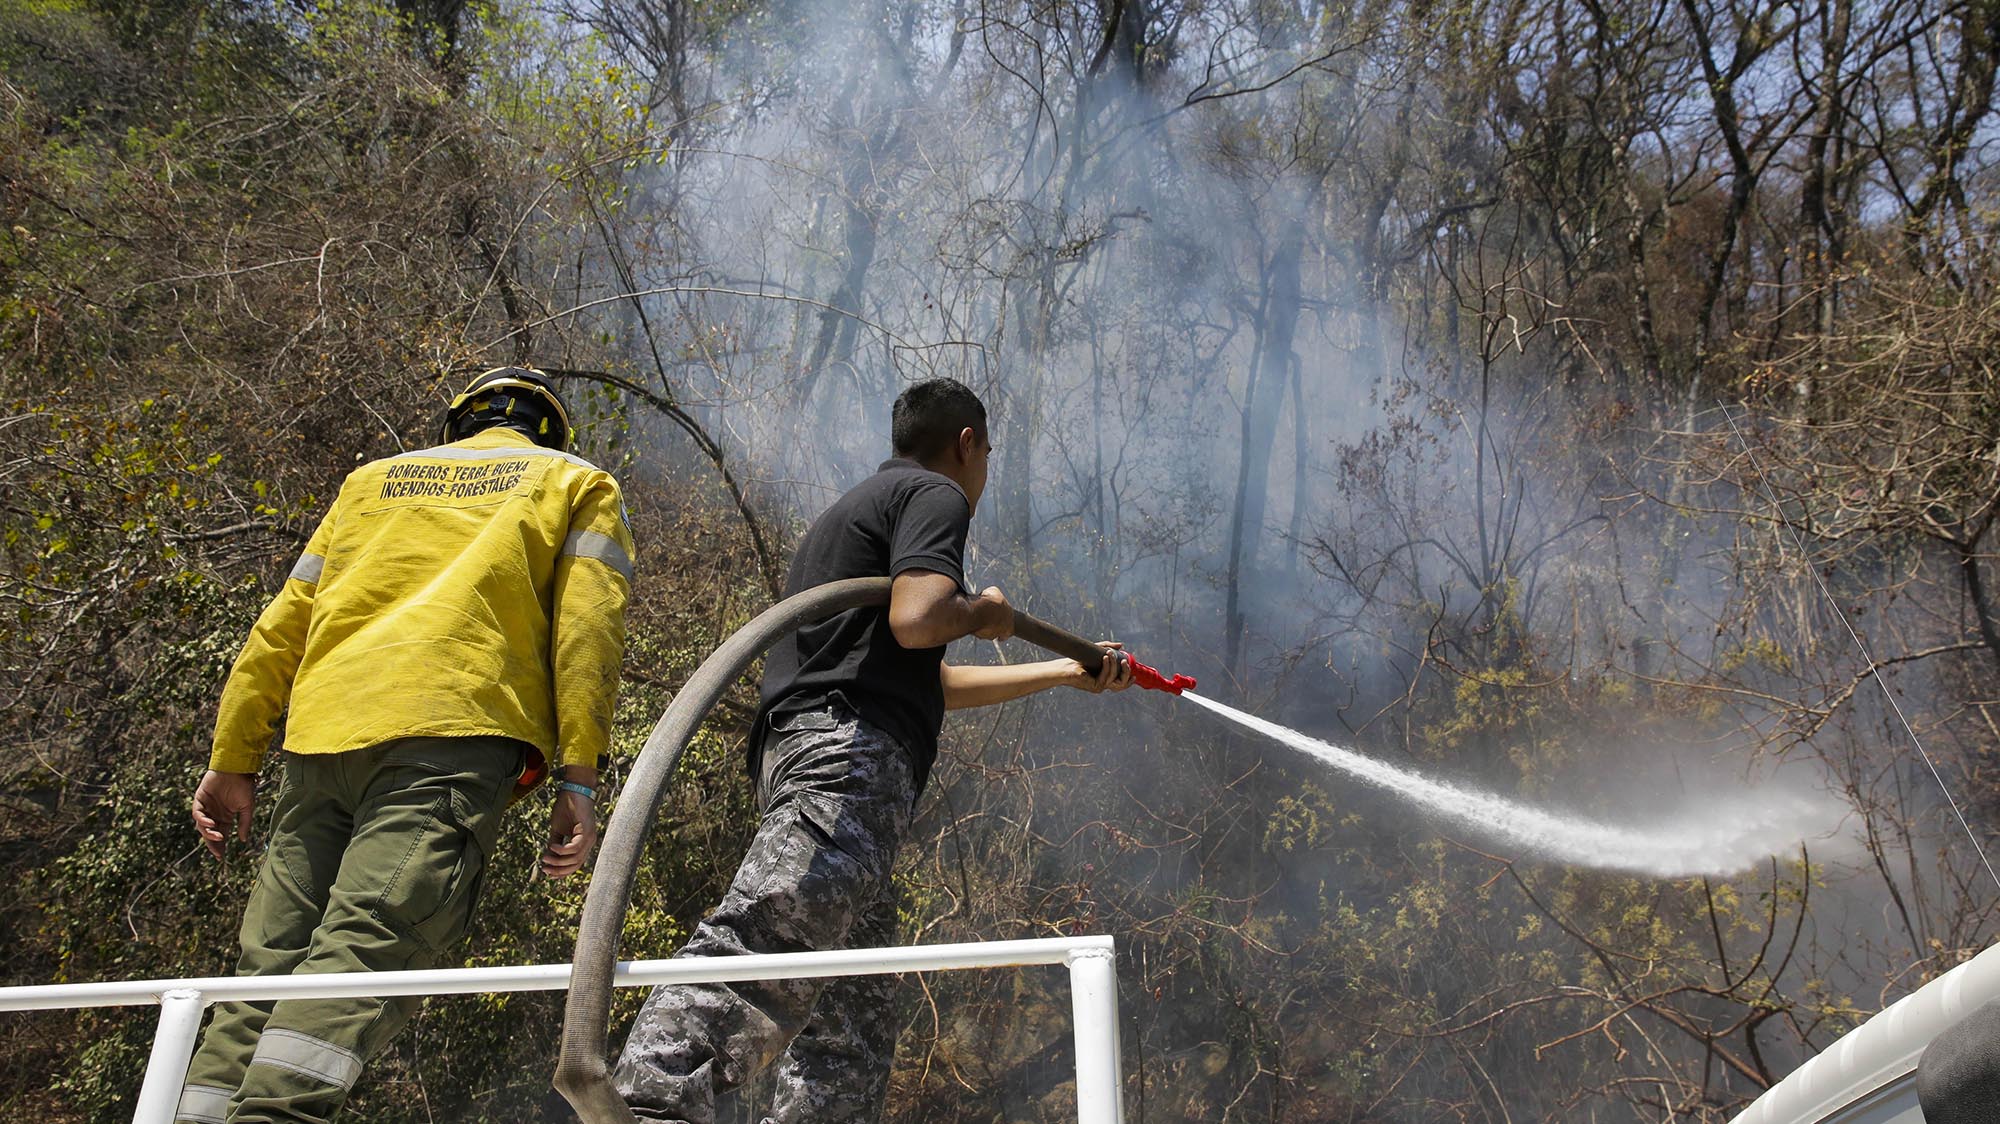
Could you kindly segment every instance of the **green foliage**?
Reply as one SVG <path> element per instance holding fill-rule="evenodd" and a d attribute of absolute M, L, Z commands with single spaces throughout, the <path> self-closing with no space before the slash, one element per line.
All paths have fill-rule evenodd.
<path fill-rule="evenodd" d="M 628 376 L 686 408 L 675 416 L 598 383 L 569 385 L 587 454 L 627 480 L 641 551 L 615 752 L 625 762 L 698 662 L 767 600 L 743 518 L 774 507 L 682 384 L 711 375 L 731 427 L 793 395 L 814 330 L 853 310 L 870 322 L 814 372 L 824 423 L 778 439 L 874 448 L 875 435 L 838 432 L 841 409 L 915 374 L 957 370 L 997 390 L 1003 454 L 980 527 L 1011 592 L 1057 620 L 1130 628 L 1199 661 L 1227 596 L 1276 599 L 1221 682 L 1280 719 L 1291 704 L 1373 752 L 1582 812 L 1623 807 L 1605 774 L 1637 745 L 1852 753 L 1855 799 L 1921 841 L 1923 812 L 1896 785 L 1828 662 L 1805 573 L 1768 521 L 1791 520 L 1870 637 L 1971 636 L 1991 522 L 1994 336 L 1978 179 L 1958 216 L 1889 230 L 1858 186 L 1815 217 L 1769 175 L 1725 243 L 1729 184 L 1681 29 L 1601 11 L 1572 35 L 1569 8 L 1162 6 L 1007 7 L 683 4 L 643 35 L 609 17 L 633 8 L 365 0 L 310 4 L 0 0 L 0 663 L 10 764 L 0 774 L 1 933 L 18 982 L 227 971 L 250 857 L 219 867 L 195 848 L 184 809 L 228 662 L 346 470 L 434 433 L 437 408 L 469 367 L 533 360 Z M 1878 990 L 1950 965 L 1990 927 L 1950 882 L 1846 963 L 1815 950 L 1825 875 L 1796 865 L 1672 885 L 1502 861 L 1304 763 L 1211 733 L 1160 698 L 1093 700 L 1062 692 L 957 721 L 897 879 L 913 940 L 1115 932 L 1133 1093 L 1160 1120 L 1575 1119 L 1627 1110 L 1717 1121 L 1785 1063 L 1859 1021 Z M 890 1118 L 939 1124 L 1058 1118 L 1075 1107 L 1059 1055 L 1069 1016 L 1059 972 L 912 980 Z M 437 998 L 366 1079 L 349 1115 L 363 1121 L 533 1118 L 555 1046 L 557 995 Z M 667 954 L 722 891 L 754 817 L 741 751 L 755 696 L 740 683 L 688 751 L 648 848 L 625 937 L 633 955 Z M 115 1120 L 129 1100 L 151 1025 L 140 1011 L 57 1015 L 0 1029 L 0 1108 L 25 1119 Z M 1217 544 L 1251 496 L 1226 494 L 1252 399 L 1240 359 L 1289 315 L 1293 524 L 1240 570 Z M 568 957 L 584 885 L 533 879 L 547 793 L 507 819 L 465 962 L 556 962 Z M 718 303 L 617 298 L 625 287 L 739 287 L 731 259 L 693 232 L 751 165 L 783 187 L 759 222 L 778 267 Z M 1755 399 L 1784 511 L 1768 513 L 1708 406 Z M 1990 671 L 1952 666 L 1937 690 L 1963 706 L 1939 719 L 1982 762 Z M 1880 158 L 1910 185 L 1947 170 L 1894 122 Z M 1320 274 L 1281 300 L 1267 252 L 1296 234 Z M 1756 94 L 1783 100 L 1792 78 L 1758 71 Z M 617 996 L 613 1038 L 641 996 Z"/>

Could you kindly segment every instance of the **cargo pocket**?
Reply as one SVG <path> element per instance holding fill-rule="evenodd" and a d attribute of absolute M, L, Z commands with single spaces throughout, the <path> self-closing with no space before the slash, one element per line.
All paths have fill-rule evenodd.
<path fill-rule="evenodd" d="M 736 933 L 743 949 L 758 952 L 799 951 L 818 946 L 828 923 L 845 928 L 846 916 L 832 916 L 825 871 L 820 863 L 818 833 L 804 818 L 795 804 L 788 804 L 765 816 L 721 904 L 708 921 Z"/>
<path fill-rule="evenodd" d="M 767 720 L 769 728 L 757 755 L 757 770 L 754 774 L 760 804 L 767 805 L 773 801 L 783 778 L 792 777 L 801 764 L 823 753 L 832 735 L 840 730 L 841 724 L 829 709 L 823 706 L 769 716 Z"/>
<path fill-rule="evenodd" d="M 373 914 L 378 921 L 412 937 L 433 955 L 448 949 L 464 934 L 484 873 L 487 859 L 463 793 L 450 789 L 438 795 L 423 823 L 413 832 L 405 858 L 385 888 Z"/>
<path fill-rule="evenodd" d="M 816 857 L 820 863 L 840 872 L 842 877 L 873 883 L 887 877 L 892 870 L 901 835 L 893 825 L 894 809 L 869 802 L 836 800 L 807 795 L 797 799 L 803 824 L 817 839 Z"/>
<path fill-rule="evenodd" d="M 301 776 L 303 765 L 297 753 L 281 752 L 280 784 L 271 830 L 264 841 L 265 859 L 275 873 L 282 876 L 304 900 L 314 902 L 324 909 L 327 891 L 338 871 L 339 855 L 317 856 L 303 829 L 312 809 L 301 809 L 298 805 L 309 794 L 308 782 Z"/>

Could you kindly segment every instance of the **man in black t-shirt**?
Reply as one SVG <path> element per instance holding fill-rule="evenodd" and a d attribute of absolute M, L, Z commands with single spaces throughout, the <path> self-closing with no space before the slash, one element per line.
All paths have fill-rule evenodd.
<path fill-rule="evenodd" d="M 790 566 L 786 594 L 848 577 L 892 576 L 890 606 L 848 611 L 782 639 L 768 655 L 750 748 L 762 814 L 756 835 L 721 905 L 701 923 L 679 956 L 717 956 L 887 945 L 895 933 L 894 861 L 933 760 L 944 711 L 999 703 L 1063 684 L 1098 693 L 1131 685 L 1122 660 L 1091 671 L 1068 659 L 1010 666 L 960 667 L 942 662 L 946 644 L 963 636 L 1002 640 L 1012 633 L 1013 611 L 998 587 L 965 594 L 962 556 L 970 520 L 985 487 L 990 450 L 984 406 L 965 386 L 941 378 L 911 386 L 894 405 L 891 461 L 834 503 L 809 529 Z M 641 1119 L 713 1124 L 715 1099 L 782 1055 L 768 1121 L 779 1124 L 861 1124 L 879 1119 L 894 1047 L 893 976 L 662 986 L 647 996 L 613 1074 L 619 1092 Z"/>

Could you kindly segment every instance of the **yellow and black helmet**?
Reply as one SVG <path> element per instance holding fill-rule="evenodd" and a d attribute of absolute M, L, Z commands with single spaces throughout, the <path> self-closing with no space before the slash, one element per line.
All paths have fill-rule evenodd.
<path fill-rule="evenodd" d="M 567 411 L 548 376 L 537 369 L 510 366 L 490 369 L 475 377 L 450 403 L 444 421 L 442 439 L 449 444 L 494 425 L 507 424 L 528 434 L 539 445 L 565 451 L 573 435 Z"/>

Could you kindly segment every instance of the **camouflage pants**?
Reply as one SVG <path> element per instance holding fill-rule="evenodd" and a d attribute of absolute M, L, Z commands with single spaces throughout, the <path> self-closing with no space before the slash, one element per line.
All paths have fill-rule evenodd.
<path fill-rule="evenodd" d="M 886 945 L 895 937 L 896 904 L 891 877 L 897 849 L 907 833 L 916 792 L 910 753 L 884 732 L 839 705 L 774 718 L 765 740 L 759 790 L 763 811 L 759 827 L 721 905 L 699 925 L 679 956 L 721 956 Z M 659 986 L 644 1001 L 613 1074 L 617 1089 L 641 1119 L 712 1124 L 716 1098 L 779 1058 L 770 1121 L 783 1124 L 863 1124 L 879 1120 L 894 1048 L 893 976 Z"/>

